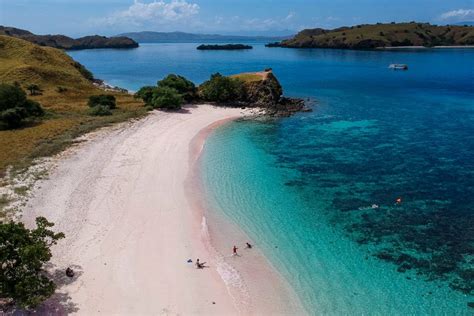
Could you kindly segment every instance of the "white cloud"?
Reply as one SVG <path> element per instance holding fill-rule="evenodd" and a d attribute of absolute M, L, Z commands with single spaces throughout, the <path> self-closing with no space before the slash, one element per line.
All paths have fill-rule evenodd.
<path fill-rule="evenodd" d="M 260 31 L 277 30 L 281 30 L 287 28 L 294 28 L 293 21 L 296 15 L 294 12 L 289 12 L 287 16 L 280 18 L 246 18 L 239 16 L 225 17 L 219 16 L 215 18 L 214 22 L 217 27 L 222 30 L 229 31 L 241 30 L 242 31 Z"/>
<path fill-rule="evenodd" d="M 193 3 L 189 3 L 184 0 L 172 0 L 168 2 L 161 0 L 147 3 L 135 0 L 133 4 L 125 10 L 116 12 L 106 17 L 97 20 L 98 23 L 108 25 L 130 24 L 138 26 L 147 25 L 159 25 L 171 22 L 180 21 L 189 18 L 198 14 L 200 9 L 198 4 Z"/>
<path fill-rule="evenodd" d="M 443 13 L 440 17 L 443 20 L 451 20 L 460 21 L 468 19 L 474 19 L 474 10 L 472 9 L 457 9 L 459 10 L 454 10 Z"/>

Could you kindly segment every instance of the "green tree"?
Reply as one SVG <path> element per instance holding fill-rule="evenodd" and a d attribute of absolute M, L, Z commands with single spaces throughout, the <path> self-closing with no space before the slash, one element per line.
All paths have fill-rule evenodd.
<path fill-rule="evenodd" d="M 26 89 L 29 91 L 31 96 L 40 94 L 41 90 L 39 86 L 36 84 L 31 84 L 29 85 L 28 85 Z"/>
<path fill-rule="evenodd" d="M 200 91 L 202 96 L 204 100 L 208 101 L 217 102 L 224 102 L 237 101 L 242 99 L 244 95 L 244 89 L 243 82 L 237 78 L 225 77 L 218 73 L 211 75 L 211 79 L 203 83 L 200 87 Z"/>
<path fill-rule="evenodd" d="M 39 103 L 32 100 L 28 100 L 26 94 L 19 86 L 4 84 L 0 84 L 0 123 L 7 126 L 9 128 L 19 127 L 25 119 L 32 117 L 38 117 L 43 116 L 44 112 Z"/>
<path fill-rule="evenodd" d="M 100 95 L 94 95 L 89 97 L 89 99 L 88 103 L 89 107 L 104 106 L 108 107 L 110 109 L 115 109 L 116 107 L 116 97 L 112 95 L 102 94 Z"/>
<path fill-rule="evenodd" d="M 151 104 L 153 97 L 153 93 L 156 88 L 157 87 L 149 86 L 145 86 L 141 88 L 134 94 L 134 97 L 138 99 L 138 98 L 142 99 L 145 103 L 147 105 L 151 105 Z"/>
<path fill-rule="evenodd" d="M 177 90 L 172 88 L 166 87 L 159 87 L 154 89 L 151 104 L 154 108 L 159 108 L 170 109 L 175 110 L 180 109 L 184 101 L 183 97 L 179 94 Z"/>
<path fill-rule="evenodd" d="M 194 100 L 196 97 L 197 90 L 193 82 L 189 81 L 184 77 L 179 75 L 173 74 L 169 74 L 168 76 L 158 82 L 157 85 L 159 87 L 167 87 L 175 89 L 179 94 L 181 94 L 184 99 L 189 102 Z"/>
<path fill-rule="evenodd" d="M 23 223 L 17 223 L 13 222 L 6 223 L 0 222 L 0 297 L 6 299 L 11 299 L 19 306 L 25 308 L 32 308 L 37 306 L 53 294 L 56 287 L 53 281 L 46 276 L 44 269 L 45 264 L 51 259 L 52 255 L 50 249 L 52 245 L 56 244 L 59 239 L 64 238 L 64 233 L 55 233 L 49 229 L 55 225 L 47 221 L 43 216 L 36 218 L 36 228 L 31 230 L 26 228 Z"/>

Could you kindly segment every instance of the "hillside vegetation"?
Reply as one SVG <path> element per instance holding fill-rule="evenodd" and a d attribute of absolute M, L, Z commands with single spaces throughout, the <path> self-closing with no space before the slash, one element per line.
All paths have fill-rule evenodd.
<path fill-rule="evenodd" d="M 127 37 L 122 36 L 118 37 L 107 37 L 95 35 L 93 36 L 87 36 L 75 39 L 62 35 L 37 35 L 25 30 L 10 27 L 0 26 L 0 35 L 10 36 L 23 39 L 41 46 L 46 46 L 63 49 L 70 50 L 101 48 L 135 48 L 139 46 L 137 42 Z"/>
<path fill-rule="evenodd" d="M 474 45 L 474 27 L 470 26 L 437 26 L 426 23 L 398 23 L 367 25 L 361 25 L 350 27 L 343 27 L 332 30 L 327 30 L 319 28 L 303 30 L 291 39 L 285 40 L 280 43 L 269 44 L 270 47 L 277 46 L 295 48 L 332 48 L 355 49 L 372 49 L 382 47 L 419 46 L 434 47 L 432 46 Z"/>
<path fill-rule="evenodd" d="M 7 36 L 0 36 L 0 84 L 18 84 L 24 89 L 33 84 L 39 86 L 40 94 L 27 96 L 28 98 L 40 103 L 46 113 L 42 121 L 31 125 L 24 126 L 20 129 L 0 130 L 0 176 L 9 165 L 19 166 L 26 165 L 34 158 L 53 154 L 59 151 L 72 142 L 74 138 L 95 128 L 114 122 L 121 121 L 144 114 L 145 110 L 142 102 L 125 93 L 111 93 L 116 97 L 117 107 L 109 117 L 90 116 L 88 102 L 90 96 L 103 94 L 105 92 L 94 86 L 90 80 L 92 76 L 90 72 L 62 51 L 54 48 L 39 46 L 23 40 Z"/>

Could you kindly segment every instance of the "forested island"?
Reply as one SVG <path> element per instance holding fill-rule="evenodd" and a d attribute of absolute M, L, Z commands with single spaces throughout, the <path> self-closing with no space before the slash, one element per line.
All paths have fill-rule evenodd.
<path fill-rule="evenodd" d="M 371 25 L 367 24 L 348 27 L 342 27 L 331 30 L 321 29 L 323 28 L 307 29 L 300 32 L 292 39 L 284 40 L 280 42 L 270 43 L 265 46 L 270 47 L 307 48 L 328 48 L 351 49 L 369 49 L 399 47 L 414 47 L 419 46 L 424 47 L 447 46 L 465 46 L 474 45 L 474 26 L 468 26 L 452 25 L 442 26 L 432 25 L 428 23 L 421 23 L 411 22 L 409 23 L 379 23 Z"/>
<path fill-rule="evenodd" d="M 63 35 L 36 35 L 26 30 L 10 27 L 0 26 L 0 35 L 4 35 L 19 38 L 41 46 L 47 46 L 61 49 L 70 50 L 90 49 L 99 48 L 136 48 L 140 45 L 130 38 L 121 36 L 119 37 L 106 37 L 97 35 L 81 37 L 76 39 Z"/>
<path fill-rule="evenodd" d="M 239 44 L 226 44 L 222 45 L 216 44 L 208 45 L 202 44 L 197 47 L 198 50 L 240 50 L 253 49 L 253 47 L 249 45 Z"/>

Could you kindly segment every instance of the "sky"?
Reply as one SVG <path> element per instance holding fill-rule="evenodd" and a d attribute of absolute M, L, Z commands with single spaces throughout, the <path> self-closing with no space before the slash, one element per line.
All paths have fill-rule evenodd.
<path fill-rule="evenodd" d="M 198 33 L 209 33 L 255 35 L 288 35 L 305 28 L 323 27 L 328 28 L 366 23 L 415 21 L 420 22 L 430 22 L 436 24 L 447 24 L 474 20 L 474 0 L 295 0 L 128 0 L 0 0 L 0 25 L 12 26 L 29 30 L 38 34 L 63 34 L 71 36 L 78 36 L 94 34 L 111 35 L 133 31 L 180 31 Z"/>

